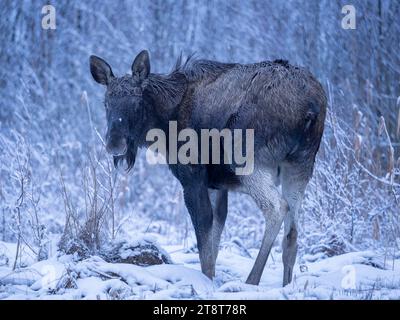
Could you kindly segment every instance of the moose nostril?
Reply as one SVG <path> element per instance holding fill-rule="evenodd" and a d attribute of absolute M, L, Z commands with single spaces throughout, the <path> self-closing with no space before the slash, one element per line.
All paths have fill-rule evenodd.
<path fill-rule="evenodd" d="M 127 149 L 127 142 L 125 138 L 115 139 L 116 138 L 112 139 L 112 138 L 107 142 L 106 147 L 106 151 L 111 154 L 115 156 L 119 155 L 123 155 L 126 153 Z"/>

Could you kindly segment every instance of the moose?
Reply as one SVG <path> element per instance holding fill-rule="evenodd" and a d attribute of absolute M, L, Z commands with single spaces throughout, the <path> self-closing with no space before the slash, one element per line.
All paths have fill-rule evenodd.
<path fill-rule="evenodd" d="M 235 175 L 236 163 L 204 164 L 168 164 L 169 168 L 182 185 L 185 203 L 194 226 L 202 272 L 211 279 L 215 276 L 215 269 L 221 235 L 226 221 L 228 206 L 228 191 L 242 192 L 249 195 L 255 202 L 265 217 L 265 228 L 260 249 L 246 283 L 259 284 L 270 250 L 284 222 L 283 253 L 282 259 L 284 264 L 283 287 L 291 282 L 297 251 L 297 218 L 306 187 L 312 175 L 315 159 L 324 129 L 327 101 L 324 89 L 312 74 L 304 68 L 292 65 L 285 60 L 266 61 L 252 64 L 226 63 L 189 57 L 185 62 L 180 57 L 170 74 L 151 73 L 149 52 L 143 49 L 136 57 L 131 67 L 132 74 L 116 77 L 108 63 L 97 56 L 90 56 L 90 71 L 95 81 L 106 87 L 104 100 L 107 120 L 106 149 L 113 157 L 115 166 L 126 160 L 128 170 L 133 167 L 138 148 L 149 147 L 149 143 L 146 139 L 146 133 L 153 128 L 161 128 L 168 134 L 168 122 L 176 121 L 179 129 L 190 128 L 196 130 L 205 129 L 254 129 L 254 168 L 251 174 Z"/>

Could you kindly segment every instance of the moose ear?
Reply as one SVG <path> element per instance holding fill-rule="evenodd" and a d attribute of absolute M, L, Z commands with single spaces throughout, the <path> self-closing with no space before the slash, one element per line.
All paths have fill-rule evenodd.
<path fill-rule="evenodd" d="M 110 66 L 107 62 L 100 58 L 96 56 L 92 55 L 91 57 L 90 55 L 90 70 L 93 77 L 95 81 L 103 85 L 108 85 L 110 81 L 114 76 L 114 75 Z"/>
<path fill-rule="evenodd" d="M 143 50 L 135 58 L 131 68 L 133 77 L 137 79 L 138 80 L 143 80 L 147 78 L 150 72 L 150 63 L 149 54 L 147 50 Z"/>

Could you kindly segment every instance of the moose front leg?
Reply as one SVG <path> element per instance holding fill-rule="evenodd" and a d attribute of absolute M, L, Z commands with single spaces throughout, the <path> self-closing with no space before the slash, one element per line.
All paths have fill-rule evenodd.
<path fill-rule="evenodd" d="M 218 260 L 217 259 L 221 237 L 224 228 L 227 215 L 228 203 L 228 190 L 217 190 L 209 189 L 209 196 L 213 211 L 213 227 L 212 225 L 213 239 L 214 261 Z"/>
<path fill-rule="evenodd" d="M 215 266 L 214 251 L 212 227 L 213 223 L 213 212 L 208 193 L 207 187 L 197 181 L 188 185 L 184 186 L 184 195 L 185 203 L 189 212 L 195 230 L 202 272 L 211 279 L 215 276 Z"/>

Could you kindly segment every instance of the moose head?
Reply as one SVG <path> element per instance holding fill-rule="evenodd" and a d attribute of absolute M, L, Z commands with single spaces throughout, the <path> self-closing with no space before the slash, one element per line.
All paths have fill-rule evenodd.
<path fill-rule="evenodd" d="M 90 70 L 94 80 L 100 84 L 106 86 L 105 98 L 104 101 L 107 119 L 106 148 L 107 152 L 113 155 L 116 167 L 119 162 L 125 159 L 127 161 L 128 171 L 134 164 L 137 150 L 143 132 L 144 114 L 147 103 L 144 92 L 148 83 L 148 79 L 150 72 L 150 61 L 148 52 L 143 49 L 134 60 L 131 67 L 132 74 L 119 77 L 115 76 L 110 65 L 106 61 L 99 57 L 92 55 L 90 58 Z"/>

